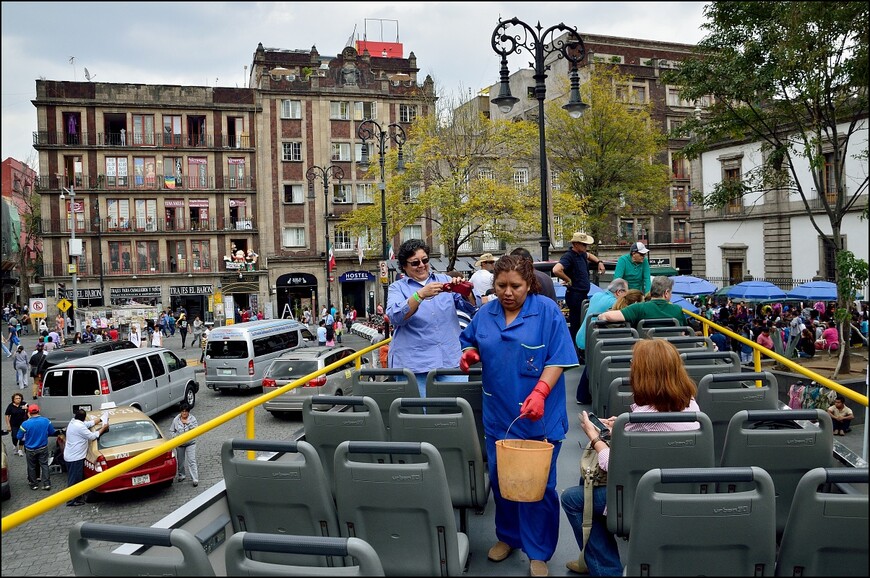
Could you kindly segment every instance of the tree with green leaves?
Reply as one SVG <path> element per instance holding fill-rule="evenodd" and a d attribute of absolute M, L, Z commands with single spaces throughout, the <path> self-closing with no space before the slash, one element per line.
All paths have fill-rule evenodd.
<path fill-rule="evenodd" d="M 559 186 L 553 192 L 553 212 L 561 218 L 562 230 L 553 234 L 567 241 L 576 230 L 588 231 L 595 239 L 616 238 L 613 222 L 614 214 L 654 214 L 664 209 L 669 201 L 669 170 L 666 163 L 655 163 L 654 159 L 664 151 L 667 140 L 664 132 L 651 118 L 652 104 L 627 104 L 619 95 L 628 93 L 617 89 L 629 85 L 630 78 L 620 74 L 615 67 L 605 64 L 596 64 L 588 81 L 581 86 L 582 99 L 591 105 L 579 119 L 574 119 L 554 101 L 546 105 L 549 164 L 558 175 Z"/>
<path fill-rule="evenodd" d="M 713 2 L 705 7 L 707 36 L 697 45 L 697 56 L 684 60 L 677 70 L 665 76 L 665 81 L 680 86 L 682 99 L 698 102 L 710 95 L 714 98 L 703 115 L 684 124 L 679 133 L 693 137 L 683 153 L 692 160 L 710 147 L 730 141 L 761 142 L 763 157 L 759 167 L 742 175 L 742 180 L 724 180 L 707 195 L 694 194 L 694 202 L 716 209 L 748 193 L 786 192 L 798 195 L 815 230 L 837 254 L 844 250 L 842 228 L 844 216 L 867 198 L 868 174 L 847 176 L 844 170 L 850 143 L 866 138 L 868 114 L 868 4 L 864 2 Z M 841 369 L 849 372 L 849 323 L 840 325 L 845 346 Z M 815 200 L 802 181 L 808 165 L 813 189 L 826 192 Z M 830 228 L 829 234 L 809 201 L 821 203 Z M 840 290 L 838 307 L 849 310 L 848 295 Z M 849 153 L 866 162 L 868 154 L 865 141 L 861 151 Z M 847 273 L 837 268 L 836 283 Z"/>
<path fill-rule="evenodd" d="M 441 113 L 419 117 L 408 130 L 404 149 L 406 170 L 401 174 L 396 172 L 396 151 L 391 150 L 385 161 L 389 174 L 386 185 L 388 237 L 392 238 L 404 227 L 425 219 L 431 222 L 438 242 L 444 246 L 450 269 L 454 266 L 460 246 L 475 238 L 487 238 L 511 243 L 532 231 L 539 206 L 530 201 L 535 197 L 526 188 L 514 185 L 514 171 L 519 166 L 529 166 L 536 127 L 528 122 L 494 121 L 487 118 L 470 105 L 452 107 L 441 103 Z M 343 217 L 338 227 L 358 235 L 380 231 L 381 203 L 379 194 L 372 205 L 362 207 Z M 379 169 L 373 161 L 370 176 L 378 178 Z"/>

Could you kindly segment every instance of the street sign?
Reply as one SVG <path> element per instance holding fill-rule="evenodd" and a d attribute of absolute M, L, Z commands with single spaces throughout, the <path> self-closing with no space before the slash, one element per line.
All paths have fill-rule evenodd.
<path fill-rule="evenodd" d="M 72 305 L 72 303 L 68 300 L 64 298 L 57 303 L 57 306 L 61 311 L 66 312 Z"/>
<path fill-rule="evenodd" d="M 388 283 L 388 276 L 387 261 L 379 261 L 379 275 L 381 283 Z"/>
<path fill-rule="evenodd" d="M 47 307 L 46 300 L 42 298 L 30 298 L 29 304 L 29 309 L 31 317 L 36 318 L 45 318 L 47 315 Z"/>
<path fill-rule="evenodd" d="M 75 263 L 72 263 L 68 264 L 68 272 L 69 274 L 73 274 L 77 273 L 77 266 Z"/>

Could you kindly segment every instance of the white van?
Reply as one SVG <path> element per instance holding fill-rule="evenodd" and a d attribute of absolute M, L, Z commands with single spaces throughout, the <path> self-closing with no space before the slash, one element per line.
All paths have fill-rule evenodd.
<path fill-rule="evenodd" d="M 262 380 L 264 372 L 271 362 L 283 352 L 300 347 L 316 345 L 316 338 L 305 325 L 294 320 L 284 319 L 260 320 L 216 328 L 210 332 L 206 346 L 204 365 L 207 388 L 217 391 L 225 389 L 249 389 L 262 387 Z"/>
<path fill-rule="evenodd" d="M 199 387 L 195 377 L 194 369 L 170 350 L 163 348 L 135 348 L 113 351 L 71 360 L 46 369 L 38 398 L 41 414 L 49 419 L 55 427 L 66 427 L 76 409 L 82 408 L 88 411 L 98 410 L 105 402 L 114 402 L 117 406 L 126 405 L 133 406 L 149 416 L 171 406 L 186 402 L 193 408 Z"/>

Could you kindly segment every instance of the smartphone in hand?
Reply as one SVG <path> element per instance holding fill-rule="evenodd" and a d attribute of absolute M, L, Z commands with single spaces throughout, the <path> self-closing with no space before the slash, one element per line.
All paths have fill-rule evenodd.
<path fill-rule="evenodd" d="M 609 439 L 610 435 L 610 430 L 595 414 L 590 412 L 591 413 L 587 413 L 587 419 L 599 430 L 600 434 L 603 439 Z"/>

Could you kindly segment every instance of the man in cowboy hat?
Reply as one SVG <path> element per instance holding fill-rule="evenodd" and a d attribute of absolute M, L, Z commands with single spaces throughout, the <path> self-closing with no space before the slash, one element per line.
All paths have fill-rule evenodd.
<path fill-rule="evenodd" d="M 474 293 L 478 299 L 482 298 L 493 286 L 493 271 L 496 260 L 492 253 L 483 253 L 474 265 L 480 269 L 474 273 L 469 280 L 474 285 Z"/>
<path fill-rule="evenodd" d="M 605 267 L 602 261 L 588 252 L 588 246 L 596 242 L 590 235 L 580 232 L 575 232 L 571 239 L 571 250 L 565 252 L 552 270 L 553 275 L 561 279 L 566 288 L 566 303 L 569 309 L 569 327 L 572 339 L 576 340 L 576 335 L 582 324 L 581 310 L 583 301 L 587 298 L 590 288 L 589 263 L 597 263 L 599 273 L 604 273 Z"/>

